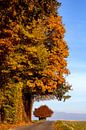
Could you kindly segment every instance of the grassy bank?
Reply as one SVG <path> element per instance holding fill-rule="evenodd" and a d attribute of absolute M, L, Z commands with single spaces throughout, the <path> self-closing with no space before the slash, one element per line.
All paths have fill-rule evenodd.
<path fill-rule="evenodd" d="M 57 121 L 56 123 L 55 121 L 55 126 L 56 130 L 86 130 L 86 121 Z"/>
<path fill-rule="evenodd" d="M 3 123 L 5 124 L 0 124 L 0 130 L 8 130 L 12 128 L 15 128 L 19 126 L 27 126 L 33 124 L 31 123 L 27 123 L 23 122 L 21 123 L 15 124 L 11 124 Z"/>

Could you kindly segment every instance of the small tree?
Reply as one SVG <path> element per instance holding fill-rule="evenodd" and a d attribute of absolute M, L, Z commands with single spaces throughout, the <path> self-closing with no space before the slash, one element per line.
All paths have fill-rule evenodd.
<path fill-rule="evenodd" d="M 53 113 L 53 111 L 49 108 L 47 107 L 49 106 L 44 105 L 40 106 L 40 107 L 35 109 L 33 113 L 35 117 L 38 117 L 40 121 L 41 120 L 46 120 L 47 117 L 51 117 Z"/>

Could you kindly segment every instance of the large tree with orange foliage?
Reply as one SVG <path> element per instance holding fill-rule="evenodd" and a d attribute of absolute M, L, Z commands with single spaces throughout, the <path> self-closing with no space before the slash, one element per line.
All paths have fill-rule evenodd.
<path fill-rule="evenodd" d="M 5 106 L 8 110 L 8 105 L 15 109 L 15 118 L 19 116 L 19 119 L 24 119 L 27 121 L 31 121 L 31 117 L 32 107 L 33 101 L 43 99 L 47 99 L 56 98 L 60 100 L 64 98 L 65 99 L 69 96 L 65 96 L 65 93 L 69 91 L 71 87 L 70 86 L 70 85 L 66 83 L 65 76 L 69 74 L 69 71 L 67 67 L 67 63 L 66 58 L 68 57 L 69 53 L 67 44 L 64 39 L 64 36 L 65 30 L 63 25 L 61 16 L 58 15 L 57 10 L 60 5 L 60 3 L 55 0 L 9 0 L 8 2 L 5 0 L 1 0 L 0 3 L 0 20 L 1 18 L 0 26 L 1 30 L 0 31 L 0 66 L 1 66 L 0 73 L 1 73 L 0 78 L 0 94 L 1 92 L 0 100 L 0 104 L 2 113 L 2 120 L 4 120 L 6 116 L 4 110 Z M 9 122 L 9 116 L 13 115 L 13 114 L 8 113 L 10 114 L 7 114 L 7 119 Z M 15 98 L 14 103 L 12 103 L 11 98 L 13 99 L 14 96 Z M 9 102 L 6 101 L 7 97 L 9 100 Z M 10 93 L 14 91 L 14 94 Z M 7 95 L 12 95 L 10 96 Z"/>

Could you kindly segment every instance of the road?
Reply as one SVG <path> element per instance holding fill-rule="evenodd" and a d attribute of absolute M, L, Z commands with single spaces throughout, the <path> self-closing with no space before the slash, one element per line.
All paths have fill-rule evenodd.
<path fill-rule="evenodd" d="M 18 128 L 10 129 L 11 130 L 55 130 L 53 127 L 53 123 L 55 122 L 52 121 L 46 121 L 44 122 L 36 123 L 30 126 L 16 127 Z"/>

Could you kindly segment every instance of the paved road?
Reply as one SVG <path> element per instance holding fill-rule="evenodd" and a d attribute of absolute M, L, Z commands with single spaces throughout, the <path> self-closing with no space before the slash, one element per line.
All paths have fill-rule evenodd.
<path fill-rule="evenodd" d="M 18 128 L 12 129 L 12 130 L 56 130 L 53 128 L 53 124 L 54 122 L 53 121 L 46 121 L 46 122 L 37 123 L 30 126 L 18 127 Z M 10 129 L 11 130 L 11 129 Z"/>

